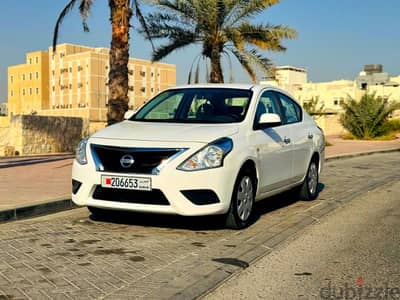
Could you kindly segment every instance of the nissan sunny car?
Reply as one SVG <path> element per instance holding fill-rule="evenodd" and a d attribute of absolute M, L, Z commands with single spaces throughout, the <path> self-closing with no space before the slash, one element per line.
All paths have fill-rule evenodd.
<path fill-rule="evenodd" d="M 72 173 L 72 199 L 75 204 L 88 207 L 92 214 L 101 214 L 111 210 L 123 210 L 147 213 L 174 214 L 188 216 L 221 215 L 229 228 L 243 228 L 251 224 L 255 202 L 289 189 L 297 190 L 300 199 L 311 200 L 317 197 L 319 176 L 323 166 L 325 141 L 323 133 L 316 123 L 289 94 L 275 87 L 254 85 L 192 85 L 172 88 L 162 92 L 149 101 L 136 112 L 127 112 L 125 121 L 105 128 L 79 143 Z"/>

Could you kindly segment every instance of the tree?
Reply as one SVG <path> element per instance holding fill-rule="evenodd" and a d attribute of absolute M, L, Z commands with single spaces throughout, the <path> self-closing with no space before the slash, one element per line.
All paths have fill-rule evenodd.
<path fill-rule="evenodd" d="M 109 65 L 110 65 L 108 82 L 109 92 L 107 119 L 108 125 L 122 121 L 125 113 L 128 109 L 128 72 L 129 50 L 129 37 L 130 21 L 133 14 L 133 8 L 140 22 L 144 28 L 146 33 L 146 26 L 145 21 L 141 12 L 138 0 L 108 0 L 110 12 L 110 20 L 112 27 L 111 45 L 109 55 Z M 90 31 L 86 21 L 94 1 L 95 0 L 71 0 L 62 11 L 59 16 L 54 29 L 53 42 L 53 51 L 55 52 L 60 27 L 65 17 L 79 1 L 79 11 L 81 15 L 84 31 Z"/>
<path fill-rule="evenodd" d="M 344 128 L 348 130 L 354 137 L 361 139 L 371 139 L 379 136 L 385 134 L 385 123 L 393 111 L 400 108 L 400 103 L 393 103 L 380 97 L 377 97 L 375 93 L 363 95 L 360 101 L 350 98 L 348 102 L 342 104 L 344 111 L 340 117 L 340 121 Z"/>
<path fill-rule="evenodd" d="M 292 39 L 296 37 L 296 31 L 285 25 L 257 24 L 252 24 L 250 20 L 272 5 L 279 3 L 280 0 L 153 0 L 153 3 L 160 11 L 148 14 L 146 18 L 150 37 L 154 39 L 168 39 L 167 44 L 157 47 L 153 53 L 152 60 L 157 61 L 165 57 L 174 51 L 199 42 L 202 46 L 202 53 L 198 56 L 194 82 L 198 82 L 200 57 L 210 62 L 211 72 L 206 71 L 208 76 L 207 81 L 214 83 L 223 83 L 224 79 L 221 60 L 224 54 L 231 65 L 230 56 L 236 57 L 239 62 L 249 75 L 252 81 L 256 82 L 256 67 L 267 73 L 272 70 L 272 63 L 256 49 L 275 51 L 285 51 L 286 49 L 281 43 L 281 39 Z M 191 81 L 193 65 L 189 72 L 189 82 Z"/>
<path fill-rule="evenodd" d="M 309 100 L 304 101 L 303 103 L 303 107 L 306 111 L 308 114 L 314 118 L 318 118 L 320 116 L 324 114 L 324 104 L 319 105 L 319 97 L 317 96 L 318 97 L 313 97 Z"/>

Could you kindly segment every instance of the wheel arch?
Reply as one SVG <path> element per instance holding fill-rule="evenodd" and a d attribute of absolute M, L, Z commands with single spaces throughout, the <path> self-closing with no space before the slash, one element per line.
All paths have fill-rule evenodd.
<path fill-rule="evenodd" d="M 255 161 L 249 158 L 243 162 L 241 167 L 237 175 L 238 176 L 242 171 L 247 170 L 251 171 L 253 173 L 256 187 L 256 191 L 257 190 L 259 181 L 259 174 L 256 165 Z"/>
<path fill-rule="evenodd" d="M 318 168 L 318 172 L 322 171 L 321 170 L 321 162 L 320 153 L 316 151 L 314 151 L 311 157 L 310 162 L 315 161 L 317 164 Z"/>

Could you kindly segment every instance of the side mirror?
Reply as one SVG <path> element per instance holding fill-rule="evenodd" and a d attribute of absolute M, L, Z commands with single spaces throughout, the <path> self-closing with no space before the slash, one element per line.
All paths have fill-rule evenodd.
<path fill-rule="evenodd" d="M 135 111 L 133 110 L 129 110 L 127 111 L 126 111 L 124 115 L 124 119 L 127 120 L 131 118 L 135 113 Z"/>
<path fill-rule="evenodd" d="M 282 123 L 281 119 L 279 115 L 274 113 L 263 113 L 260 117 L 257 126 L 258 128 L 262 128 L 278 126 L 282 124 Z"/>

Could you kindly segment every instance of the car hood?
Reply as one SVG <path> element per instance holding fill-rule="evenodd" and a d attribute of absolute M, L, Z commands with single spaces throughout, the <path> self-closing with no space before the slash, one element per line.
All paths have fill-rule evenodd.
<path fill-rule="evenodd" d="M 99 131 L 92 136 L 94 138 L 108 139 L 129 140 L 171 142 L 194 142 L 209 143 L 219 138 L 233 135 L 239 131 L 237 124 L 210 124 L 166 123 L 123 121 L 123 122 L 107 127 L 104 129 Z"/>

